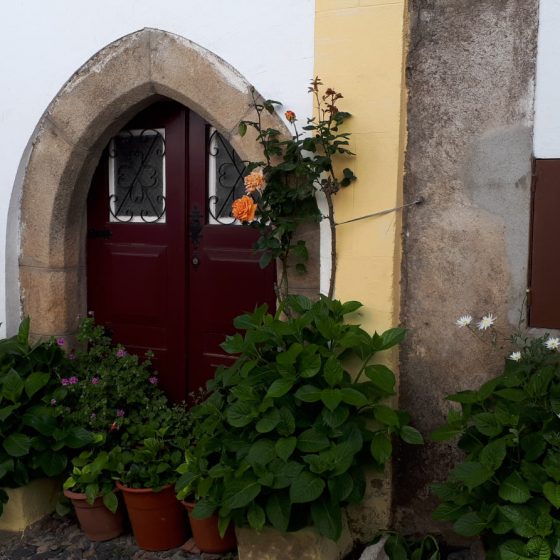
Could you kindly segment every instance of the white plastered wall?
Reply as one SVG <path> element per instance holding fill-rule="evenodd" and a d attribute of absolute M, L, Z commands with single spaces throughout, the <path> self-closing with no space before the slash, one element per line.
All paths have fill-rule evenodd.
<path fill-rule="evenodd" d="M 264 97 L 280 100 L 302 120 L 311 113 L 311 99 L 307 93 L 307 85 L 313 74 L 314 14 L 314 0 L 213 0 L 95 0 L 19 0 L 3 6 L 0 67 L 2 82 L 0 96 L 0 294 L 6 293 L 5 259 L 17 262 L 17 232 L 11 231 L 6 245 L 7 220 L 12 190 L 19 169 L 20 174 L 25 164 L 25 151 L 40 117 L 58 91 L 76 70 L 100 49 L 120 37 L 145 27 L 153 27 L 181 35 L 215 53 L 236 68 Z M 6 299 L 0 295 L 0 337 L 5 334 Z M 17 211 L 18 205 L 12 202 L 11 212 Z"/>
<path fill-rule="evenodd" d="M 536 158 L 560 158 L 560 0 L 540 0 L 536 82 L 535 103 L 534 154 Z"/>

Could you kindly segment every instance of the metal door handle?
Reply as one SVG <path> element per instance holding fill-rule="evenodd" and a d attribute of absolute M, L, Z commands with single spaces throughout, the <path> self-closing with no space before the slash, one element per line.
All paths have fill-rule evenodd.
<path fill-rule="evenodd" d="M 194 267 L 198 267 L 200 263 L 200 260 L 198 256 L 193 256 L 192 260 L 192 264 Z"/>

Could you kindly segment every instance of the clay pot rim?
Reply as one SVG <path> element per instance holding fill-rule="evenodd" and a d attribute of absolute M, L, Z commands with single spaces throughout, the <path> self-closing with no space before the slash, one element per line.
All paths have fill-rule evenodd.
<path fill-rule="evenodd" d="M 192 501 L 180 500 L 180 502 L 189 512 L 190 513 L 194 508 L 196 504 L 196 502 Z"/>
<path fill-rule="evenodd" d="M 64 489 L 63 494 L 68 498 L 72 500 L 86 500 L 87 502 L 87 497 L 85 493 L 74 492 L 68 489 Z M 99 495 L 94 499 L 101 499 L 103 495 Z M 120 489 L 116 487 L 114 490 L 116 492 L 120 491 Z"/>
<path fill-rule="evenodd" d="M 174 486 L 171 484 L 167 484 L 161 487 L 157 492 L 150 488 L 133 488 L 123 485 L 120 481 L 116 481 L 116 487 L 124 492 L 140 494 L 155 493 L 159 493 Z"/>

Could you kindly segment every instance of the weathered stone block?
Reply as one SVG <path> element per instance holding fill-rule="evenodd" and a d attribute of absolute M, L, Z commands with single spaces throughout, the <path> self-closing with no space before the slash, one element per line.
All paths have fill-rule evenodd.
<path fill-rule="evenodd" d="M 45 478 L 36 480 L 23 487 L 15 489 L 6 489 L 9 499 L 8 503 L 4 505 L 4 509 L 0 519 L 0 531 L 8 531 L 17 532 L 22 531 L 27 527 L 53 511 L 54 511 L 60 488 L 60 482 L 55 479 L 49 479 Z"/>
<path fill-rule="evenodd" d="M 344 521 L 342 537 L 336 542 L 322 536 L 314 528 L 306 528 L 296 532 L 284 533 L 271 528 L 266 528 L 260 532 L 246 528 L 236 528 L 239 560 L 339 560 L 351 551 L 353 544 L 346 522 Z"/>

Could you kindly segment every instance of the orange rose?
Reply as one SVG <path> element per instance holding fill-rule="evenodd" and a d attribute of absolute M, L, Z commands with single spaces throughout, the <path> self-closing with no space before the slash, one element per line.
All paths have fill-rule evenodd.
<path fill-rule="evenodd" d="M 285 118 L 291 123 L 293 123 L 296 119 L 296 115 L 293 111 L 289 110 L 285 112 Z"/>
<path fill-rule="evenodd" d="M 253 193 L 256 191 L 262 192 L 266 186 L 266 180 L 265 180 L 262 168 L 257 168 L 244 178 L 245 190 L 248 194 Z"/>
<path fill-rule="evenodd" d="M 251 222 L 255 219 L 255 215 L 257 207 L 257 205 L 250 196 L 245 195 L 239 199 L 235 200 L 232 205 L 232 209 L 231 213 L 234 218 L 243 222 Z"/>

